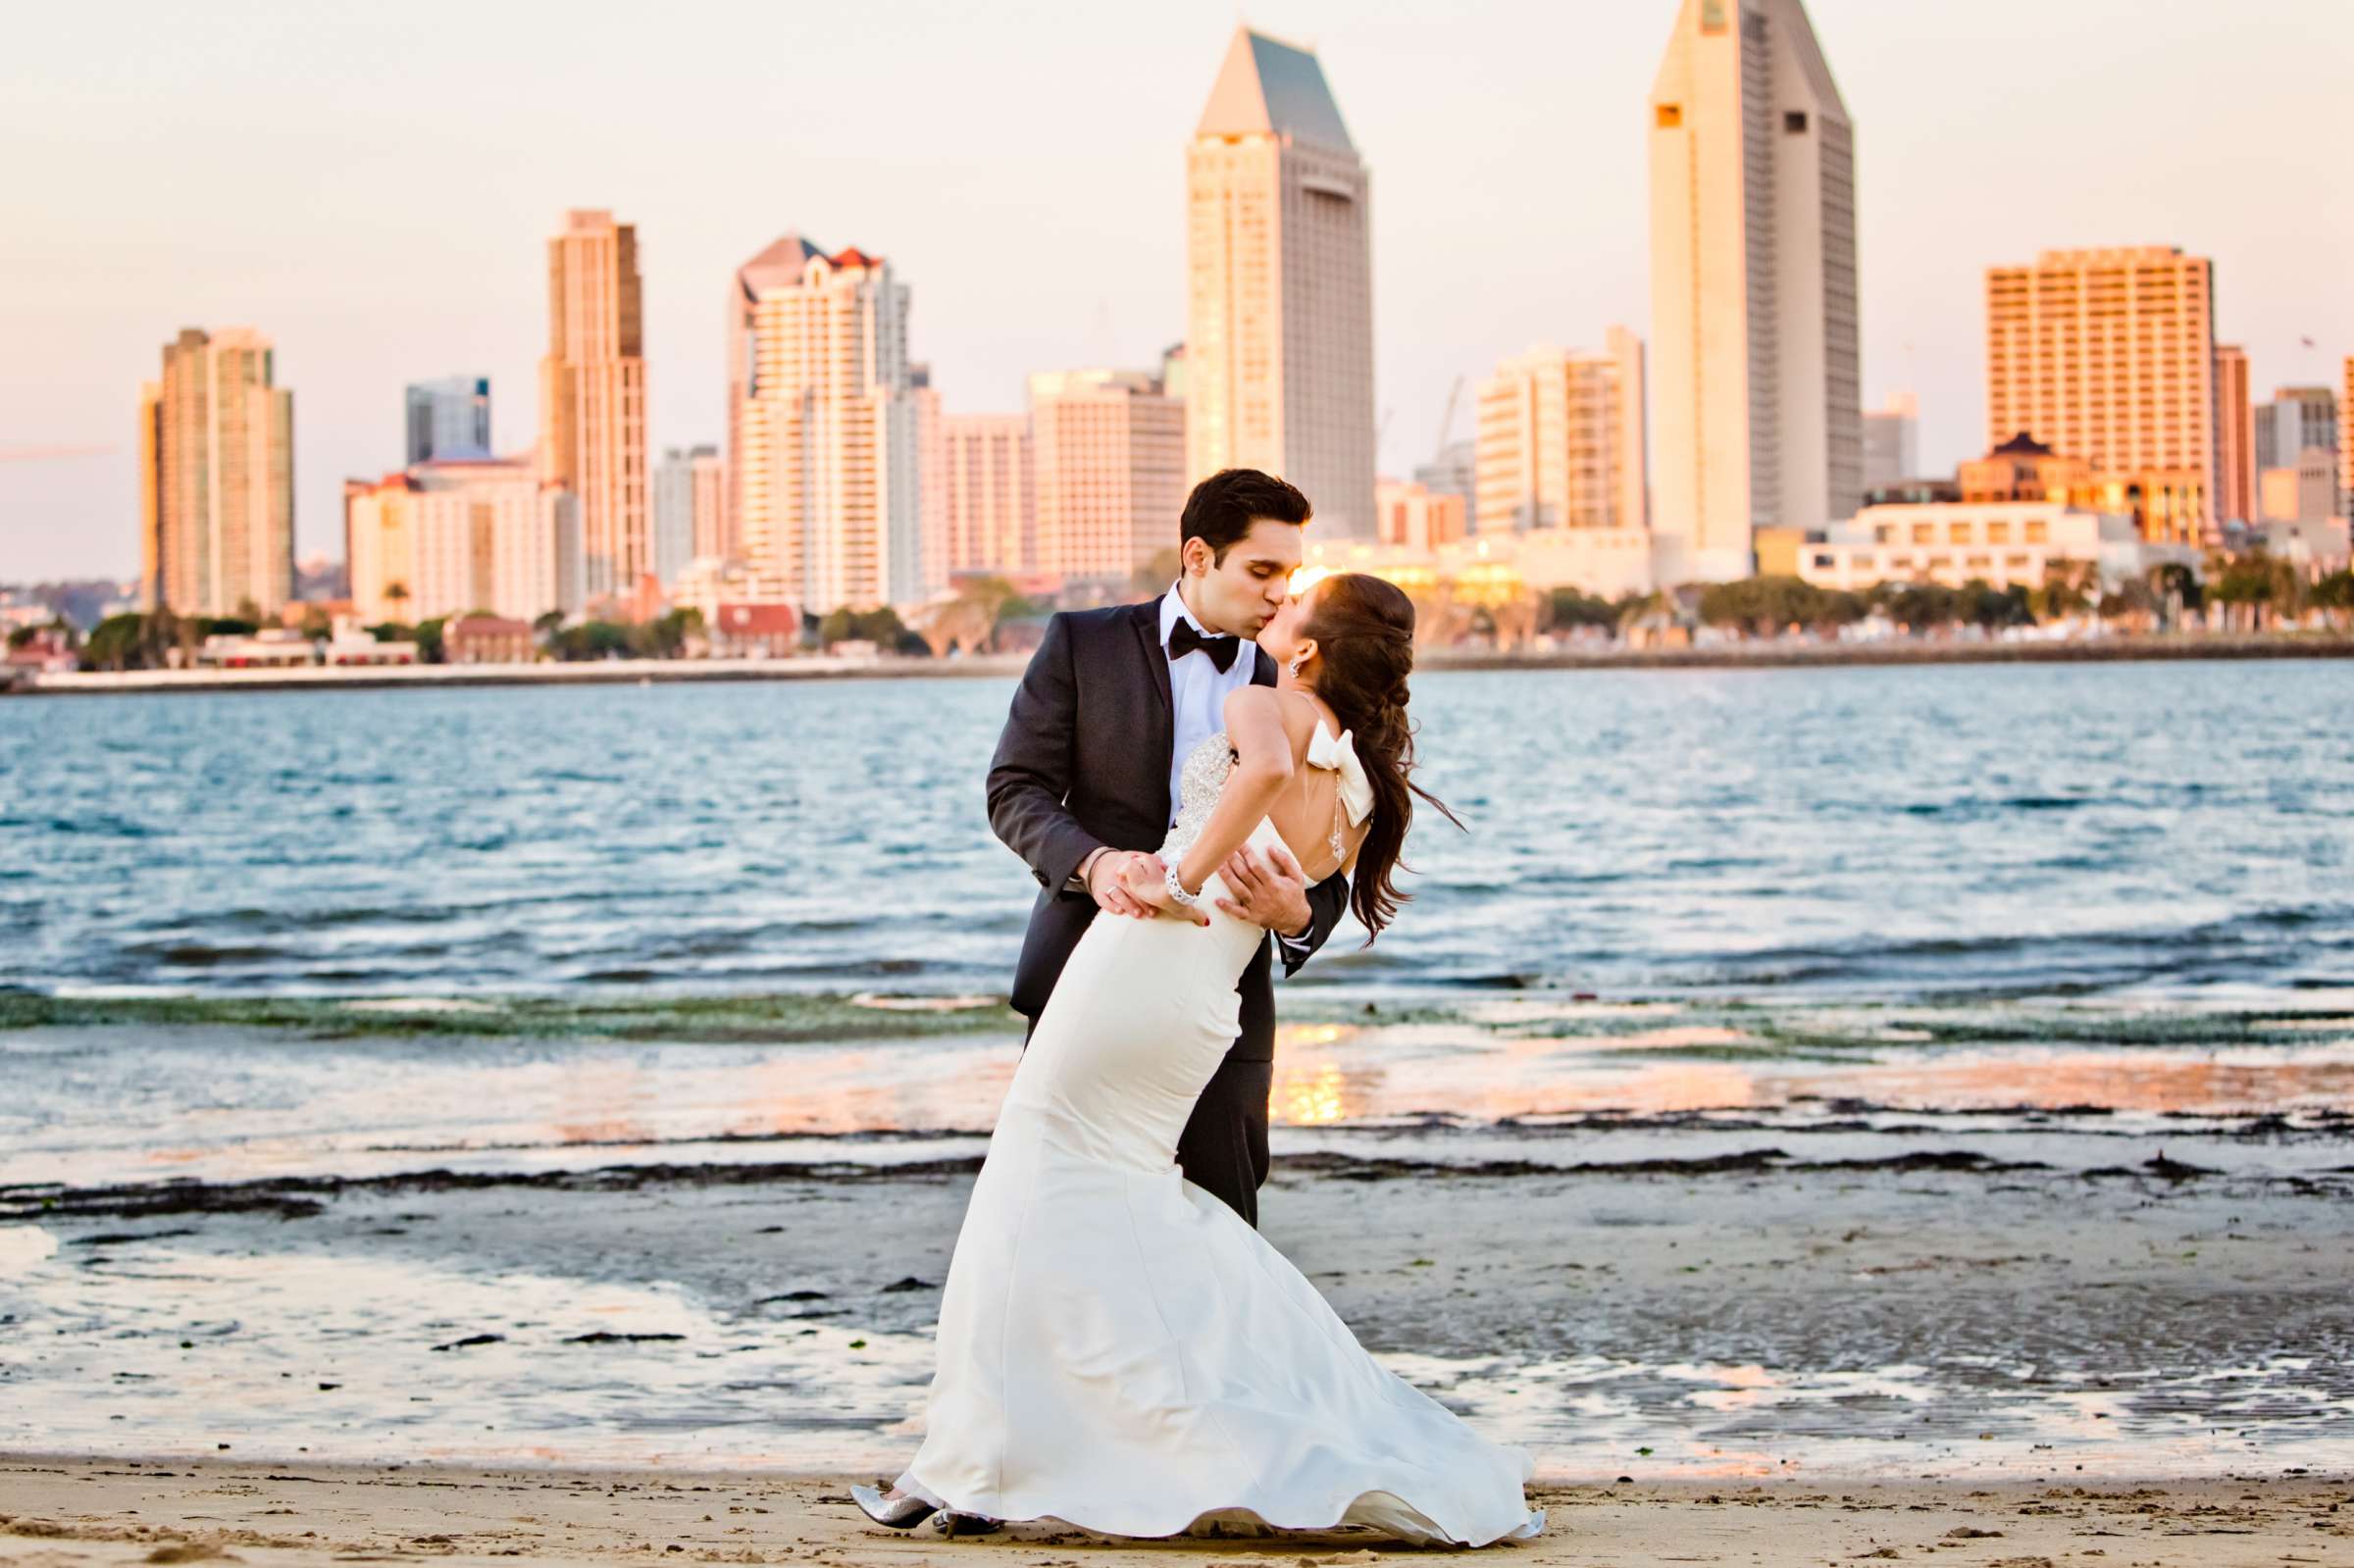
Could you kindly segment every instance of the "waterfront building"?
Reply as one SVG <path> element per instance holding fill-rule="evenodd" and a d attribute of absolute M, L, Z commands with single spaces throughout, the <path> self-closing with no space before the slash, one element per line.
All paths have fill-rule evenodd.
<path fill-rule="evenodd" d="M 2142 576 L 2165 559 L 2197 565 L 2200 553 L 2187 546 L 2150 546 L 2129 514 L 2080 509 L 2059 499 L 1867 507 L 1849 524 L 1831 528 L 1823 541 L 1809 543 L 1799 551 L 1799 577 L 1821 588 L 1862 591 L 1883 582 L 1927 582 L 1958 588 L 1978 581 L 1998 589 L 2042 586 L 2056 568 L 2090 563 L 2109 583 Z"/>
<path fill-rule="evenodd" d="M 2102 483 L 2136 498 L 2135 513 L 2151 542 L 2201 543 L 2216 525 L 2218 458 L 2212 262 L 2163 247 L 2045 251 L 2032 266 L 1993 266 L 1986 273 L 1987 433 L 1990 446 L 2021 431 L 2057 453 L 2085 462 Z"/>

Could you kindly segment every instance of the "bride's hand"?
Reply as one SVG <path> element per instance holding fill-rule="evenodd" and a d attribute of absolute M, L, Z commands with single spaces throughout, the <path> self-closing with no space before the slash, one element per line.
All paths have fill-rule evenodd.
<path fill-rule="evenodd" d="M 1178 904 L 1167 889 L 1165 864 L 1156 856 L 1142 856 L 1131 868 L 1124 883 L 1125 889 L 1136 901 L 1153 911 L 1156 917 L 1188 920 L 1199 926 L 1209 925 L 1207 912 Z"/>

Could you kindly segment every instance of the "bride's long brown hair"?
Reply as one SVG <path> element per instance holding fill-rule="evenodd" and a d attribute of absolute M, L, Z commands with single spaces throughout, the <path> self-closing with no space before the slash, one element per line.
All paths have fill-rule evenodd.
<path fill-rule="evenodd" d="M 1411 896 L 1398 891 L 1394 880 L 1418 795 L 1459 828 L 1463 826 L 1449 807 L 1414 783 L 1414 728 L 1407 719 L 1415 616 L 1411 600 L 1396 585 L 1367 574 L 1341 574 L 1319 581 L 1299 633 L 1318 643 L 1313 688 L 1349 732 L 1373 790 L 1375 803 L 1352 882 L 1351 908 L 1373 939 L 1396 916 L 1399 906 Z"/>

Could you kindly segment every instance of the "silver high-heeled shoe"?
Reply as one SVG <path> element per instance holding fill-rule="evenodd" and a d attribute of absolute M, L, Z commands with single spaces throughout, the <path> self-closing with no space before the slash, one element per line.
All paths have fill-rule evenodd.
<path fill-rule="evenodd" d="M 936 1506 L 922 1497 L 908 1492 L 887 1493 L 871 1486 L 853 1485 L 850 1489 L 852 1499 L 873 1522 L 895 1530 L 911 1530 L 937 1511 Z"/>
<path fill-rule="evenodd" d="M 852 1498 L 870 1519 L 890 1529 L 910 1530 L 938 1512 L 940 1533 L 949 1537 L 994 1534 L 1003 1529 L 1002 1522 L 982 1515 L 939 1510 L 937 1506 L 914 1492 L 886 1492 L 870 1486 L 854 1485 L 850 1489 Z"/>

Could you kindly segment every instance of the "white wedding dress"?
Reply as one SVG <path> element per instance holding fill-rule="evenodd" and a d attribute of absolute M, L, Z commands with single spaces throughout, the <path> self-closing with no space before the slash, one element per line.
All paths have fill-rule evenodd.
<path fill-rule="evenodd" d="M 1300 1271 L 1225 1204 L 1182 1179 L 1174 1151 L 1198 1096 L 1239 1035 L 1238 980 L 1266 934 L 1214 908 L 1224 886 L 1213 877 L 1202 899 L 1211 924 L 1099 918 L 1074 949 L 1010 1084 L 959 1236 L 945 1289 L 924 1442 L 898 1486 L 939 1507 L 1011 1521 L 1049 1517 L 1103 1534 L 1160 1538 L 1209 1520 L 1294 1529 L 1371 1524 L 1411 1542 L 1473 1544 L 1536 1535 L 1544 1519 L 1522 1499 L 1531 1465 L 1525 1450 L 1500 1446 L 1376 1363 Z M 1171 862 L 1203 828 L 1233 762 L 1226 735 L 1216 734 L 1186 759 L 1179 819 L 1161 852 Z M 1317 728 L 1308 763 L 1340 773 L 1341 801 L 1360 821 L 1372 799 L 1348 738 Z M 1263 819 L 1249 841 L 1261 851 L 1283 841 Z"/>

